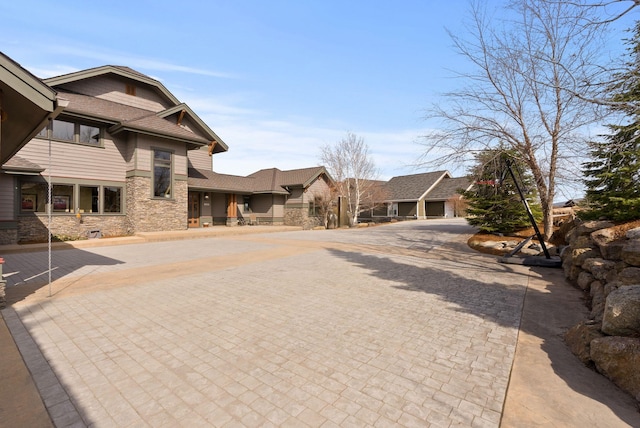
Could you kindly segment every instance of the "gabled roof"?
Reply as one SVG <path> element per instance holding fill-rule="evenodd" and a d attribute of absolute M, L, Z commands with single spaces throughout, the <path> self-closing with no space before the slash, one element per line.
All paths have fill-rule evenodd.
<path fill-rule="evenodd" d="M 250 194 L 254 192 L 255 179 L 253 178 L 225 174 L 221 174 L 211 171 L 192 168 L 188 169 L 188 188 L 195 190 L 221 191 Z"/>
<path fill-rule="evenodd" d="M 169 138 L 201 146 L 215 142 L 214 153 L 227 151 L 228 147 L 221 138 L 210 129 L 193 111 L 189 106 L 181 102 L 162 85 L 159 81 L 127 67 L 107 65 L 51 78 L 44 80 L 48 84 L 55 87 L 69 83 L 99 76 L 113 74 L 146 85 L 155 91 L 172 106 L 159 112 L 136 107 L 96 97 L 70 92 L 63 89 L 59 90 L 60 97 L 69 100 L 70 104 L 65 111 L 66 115 L 91 119 L 99 119 L 111 124 L 110 133 L 115 134 L 119 132 L 128 131 Z M 192 131 L 169 119 L 174 114 L 180 115 L 185 114 L 189 116 L 196 132 Z"/>
<path fill-rule="evenodd" d="M 433 172 L 394 177 L 387 183 L 387 189 L 390 201 L 418 201 L 431 191 L 442 179 L 450 177 L 449 171 L 437 171 Z"/>
<path fill-rule="evenodd" d="M 462 177 L 458 178 L 443 178 L 428 195 L 425 199 L 428 201 L 446 200 L 458 194 L 459 189 L 468 190 L 473 186 L 473 181 L 466 177 Z"/>
<path fill-rule="evenodd" d="M 315 167 L 282 171 L 276 168 L 263 169 L 248 176 L 257 179 L 257 192 L 272 193 L 270 192 L 287 193 L 286 187 L 306 187 L 313 183 L 320 175 L 325 174 L 331 180 L 325 168 L 321 166 Z"/>
<path fill-rule="evenodd" d="M 2 170 L 8 173 L 29 175 L 33 174 L 37 174 L 41 173 L 45 169 L 39 165 L 32 162 L 19 156 L 14 156 L 2 165 Z"/>
<path fill-rule="evenodd" d="M 172 94 L 167 89 L 161 82 L 128 67 L 109 65 L 105 65 L 97 67 L 66 74 L 50 78 L 44 79 L 45 83 L 53 87 L 62 85 L 68 83 L 108 74 L 112 74 L 143 83 L 155 89 L 161 96 L 174 105 L 180 104 L 180 101 Z"/>
<path fill-rule="evenodd" d="M 274 168 L 260 170 L 246 177 L 216 173 L 211 171 L 190 168 L 188 172 L 188 186 L 193 189 L 217 191 L 224 191 L 249 194 L 277 194 L 288 195 L 290 187 L 307 187 L 323 174 L 330 178 L 324 167 L 307 168 L 284 171 Z"/>

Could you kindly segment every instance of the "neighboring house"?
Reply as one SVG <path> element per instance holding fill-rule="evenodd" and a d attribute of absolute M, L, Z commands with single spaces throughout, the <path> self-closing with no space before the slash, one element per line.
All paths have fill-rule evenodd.
<path fill-rule="evenodd" d="M 452 178 L 448 170 L 394 177 L 384 184 L 386 196 L 386 211 L 378 209 L 373 213 L 373 217 L 410 218 L 424 219 L 429 218 L 452 217 L 456 216 L 456 203 L 461 197 L 457 190 L 461 189 L 468 190 L 472 184 L 467 178 Z"/>
<path fill-rule="evenodd" d="M 225 224 L 234 225 L 240 219 L 251 224 L 312 226 L 321 225 L 323 220 L 320 216 L 320 200 L 328 197 L 333 182 L 324 167 L 316 167 L 284 171 L 274 168 L 260 170 L 246 177 L 222 174 L 211 171 L 201 153 L 194 152 L 190 154 L 191 167 L 189 171 L 189 188 L 192 194 L 199 193 L 198 199 L 205 201 L 202 207 L 199 224 L 193 222 L 192 226 Z"/>

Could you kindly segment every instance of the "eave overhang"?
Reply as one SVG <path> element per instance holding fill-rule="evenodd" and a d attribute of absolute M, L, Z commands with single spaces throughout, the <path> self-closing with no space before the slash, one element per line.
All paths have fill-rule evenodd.
<path fill-rule="evenodd" d="M 5 55 L 0 52 L 0 164 L 5 163 L 46 126 L 49 120 L 55 118 L 64 108 L 68 104 L 63 100 L 58 100 L 56 91 Z"/>

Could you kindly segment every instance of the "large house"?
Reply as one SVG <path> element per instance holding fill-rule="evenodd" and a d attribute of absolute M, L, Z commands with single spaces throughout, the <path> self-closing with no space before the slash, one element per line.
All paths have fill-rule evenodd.
<path fill-rule="evenodd" d="M 35 242 L 47 240 L 49 213 L 51 209 L 51 235 L 61 239 L 77 239 L 90 235 L 117 236 L 149 231 L 175 230 L 219 224 L 234 225 L 245 215 L 261 223 L 308 225 L 318 221 L 313 205 L 315 199 L 329 188 L 332 180 L 322 167 L 290 171 L 263 170 L 246 177 L 223 175 L 212 172 L 211 156 L 228 151 L 228 146 L 187 105 L 181 102 L 158 81 L 127 67 L 103 66 L 43 80 L 33 79 L 43 99 L 57 100 L 57 105 L 44 111 L 31 135 L 11 152 L 2 151 L 0 167 L 0 244 Z M 49 196 L 49 180 L 52 184 Z"/>

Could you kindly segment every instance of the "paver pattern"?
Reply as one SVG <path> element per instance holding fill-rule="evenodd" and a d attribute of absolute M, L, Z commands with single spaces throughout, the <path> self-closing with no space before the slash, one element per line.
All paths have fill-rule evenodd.
<path fill-rule="evenodd" d="M 325 231 L 306 231 L 58 251 L 54 252 L 55 280 L 50 293 L 46 285 L 2 312 L 27 363 L 56 426 L 132 427 L 137 426 L 293 426 L 330 427 L 335 426 L 498 427 L 516 344 L 528 273 L 516 265 L 496 265 L 495 260 L 464 249 L 463 240 L 472 230 L 461 220 L 398 223 L 369 229 Z M 46 253 L 7 254 L 8 286 L 25 287 L 42 280 L 46 265 Z"/>

